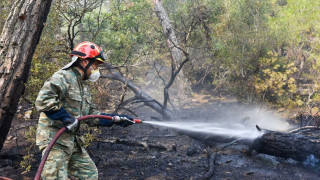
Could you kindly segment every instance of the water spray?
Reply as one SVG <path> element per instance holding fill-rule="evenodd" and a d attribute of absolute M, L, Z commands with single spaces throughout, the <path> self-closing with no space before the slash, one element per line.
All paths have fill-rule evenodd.
<path fill-rule="evenodd" d="M 252 127 L 238 123 L 229 124 L 217 123 L 195 122 L 189 122 L 185 121 L 181 122 L 173 121 L 165 121 L 167 122 L 161 121 L 162 122 L 156 121 L 143 121 L 144 123 L 154 125 L 182 130 L 193 132 L 196 132 L 209 134 L 227 137 L 231 138 L 252 139 L 252 140 L 259 137 L 263 135 L 263 131 L 257 126 L 256 127 Z"/>

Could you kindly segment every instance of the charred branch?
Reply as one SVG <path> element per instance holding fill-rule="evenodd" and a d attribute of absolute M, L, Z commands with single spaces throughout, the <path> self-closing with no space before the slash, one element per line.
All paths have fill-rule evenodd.
<path fill-rule="evenodd" d="M 214 172 L 214 169 L 215 165 L 214 167 L 215 156 L 214 154 L 210 154 L 209 157 L 209 167 L 210 167 L 208 172 L 203 176 L 197 179 L 201 180 L 205 180 L 209 179 L 213 176 Z"/>
<path fill-rule="evenodd" d="M 113 139 L 108 139 L 98 140 L 98 142 L 106 143 L 117 144 L 122 144 L 130 146 L 136 146 L 141 147 L 146 149 L 150 149 L 150 148 L 159 150 L 160 151 L 166 151 L 167 149 L 167 147 L 161 144 L 157 144 L 149 143 L 141 141 L 139 141 L 131 139 L 123 139 L 115 138 Z"/>
<path fill-rule="evenodd" d="M 303 127 L 300 128 L 296 129 L 295 129 L 289 132 L 292 133 L 304 133 L 314 131 L 320 130 L 320 127 L 312 126 L 307 126 Z"/>
<path fill-rule="evenodd" d="M 127 108 L 123 107 L 119 107 L 119 109 L 117 109 L 117 111 L 114 112 L 117 113 L 118 110 L 122 109 L 123 109 L 129 112 L 135 116 L 137 117 L 138 115 L 133 111 Z"/>
<path fill-rule="evenodd" d="M 135 93 L 135 96 L 123 102 L 121 106 L 122 107 L 126 105 L 135 100 L 138 100 L 142 102 L 147 106 L 153 109 L 159 113 L 165 118 L 170 119 L 171 117 L 171 112 L 163 107 L 160 102 L 152 98 L 147 94 L 144 92 L 137 86 L 131 81 L 115 70 L 115 68 L 110 64 L 105 63 L 105 67 L 109 70 L 110 73 L 108 75 L 104 75 L 100 77 L 103 78 L 107 78 L 119 81 L 126 85 L 127 87 Z"/>
<path fill-rule="evenodd" d="M 137 99 L 138 99 L 135 95 L 134 97 L 132 97 L 124 101 L 116 108 L 115 112 L 119 111 L 120 109 L 124 109 L 124 105 L 125 106 L 128 104 L 133 103 L 131 102 Z"/>
<path fill-rule="evenodd" d="M 206 148 L 207 153 L 208 153 L 209 169 L 207 173 L 201 176 L 198 176 L 191 179 L 200 180 L 207 180 L 211 179 L 211 178 L 214 174 L 215 161 L 216 157 L 213 152 L 211 152 L 210 148 Z"/>

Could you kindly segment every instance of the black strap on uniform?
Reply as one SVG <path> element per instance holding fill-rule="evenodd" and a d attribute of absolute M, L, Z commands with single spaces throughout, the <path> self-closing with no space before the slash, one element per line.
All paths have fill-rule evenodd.
<path fill-rule="evenodd" d="M 85 67 L 83 67 L 80 63 L 80 61 L 77 61 L 77 65 L 80 69 L 84 71 L 84 80 L 87 80 L 88 78 L 88 76 L 87 71 L 94 62 L 94 60 L 92 59 L 85 59 L 89 61 L 88 65 Z"/>

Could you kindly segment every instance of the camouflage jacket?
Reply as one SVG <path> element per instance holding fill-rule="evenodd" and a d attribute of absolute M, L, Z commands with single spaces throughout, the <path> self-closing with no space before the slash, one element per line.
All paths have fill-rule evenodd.
<path fill-rule="evenodd" d="M 67 112 L 71 114 L 76 118 L 86 115 L 96 114 L 100 114 L 100 112 L 96 110 L 94 105 L 92 103 L 92 98 L 90 93 L 88 81 L 82 80 L 80 72 L 75 68 L 70 68 L 65 70 L 60 70 L 54 74 L 50 79 L 45 82 L 42 88 L 39 93 L 35 103 L 37 109 L 40 113 L 40 116 L 37 129 L 36 140 L 36 144 L 42 149 L 46 147 L 50 142 L 54 136 L 63 126 L 62 121 L 56 120 L 52 120 L 45 115 L 44 111 L 58 110 L 63 106 Z M 80 122 L 76 130 L 70 132 L 66 132 L 62 134 L 56 143 L 61 146 L 69 147 L 73 147 L 73 143 L 77 141 L 81 144 L 81 138 L 77 134 L 79 127 L 82 123 L 86 123 L 90 126 L 95 126 L 99 125 L 99 119 L 91 119 L 84 122 Z"/>

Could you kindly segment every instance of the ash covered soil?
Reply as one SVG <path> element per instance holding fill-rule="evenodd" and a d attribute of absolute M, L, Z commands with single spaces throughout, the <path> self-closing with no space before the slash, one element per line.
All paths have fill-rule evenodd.
<path fill-rule="evenodd" d="M 319 179 L 320 175 L 319 171 L 319 167 L 290 159 L 286 159 L 282 158 L 254 152 L 249 152 L 249 145 L 242 143 L 231 138 L 220 137 L 198 133 L 191 133 L 142 123 L 133 125 L 126 128 L 116 126 L 112 128 L 100 128 L 102 131 L 88 149 L 89 153 L 99 169 L 99 179 L 201 179 L 315 179 Z M 4 147 L 0 155 L 0 176 L 7 177 L 13 179 L 33 179 L 40 161 L 41 156 L 38 148 L 31 148 L 31 156 L 33 160 L 31 168 L 29 172 L 24 172 L 24 170 L 20 165 L 24 155 L 28 154 L 26 147 L 33 146 L 25 137 L 24 131 L 31 126 L 35 126 L 37 122 L 36 114 L 31 120 L 24 120 L 23 115 L 25 110 L 22 109 L 15 117 Z M 186 109 L 180 112 L 177 119 L 190 119 L 197 123 L 199 115 L 206 114 L 207 119 L 221 111 L 221 108 L 212 108 L 208 111 L 208 107 L 197 106 L 192 108 Z M 147 108 L 139 110 L 139 116 L 143 119 L 150 119 L 152 112 Z M 226 107 L 230 108 L 230 103 L 214 103 L 211 107 Z M 209 173 L 210 169 L 213 174 Z"/>

